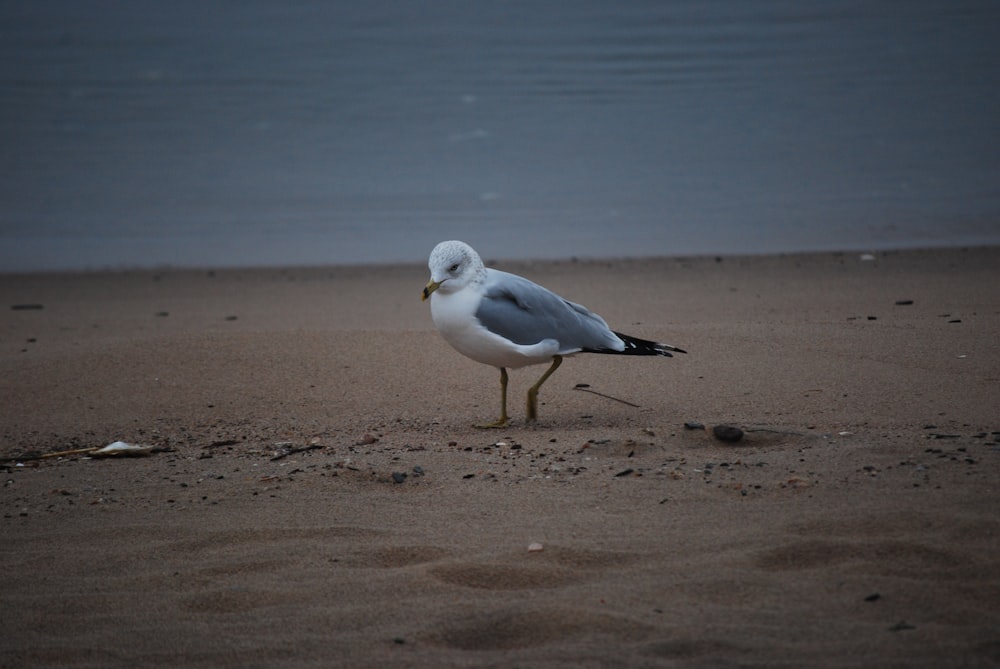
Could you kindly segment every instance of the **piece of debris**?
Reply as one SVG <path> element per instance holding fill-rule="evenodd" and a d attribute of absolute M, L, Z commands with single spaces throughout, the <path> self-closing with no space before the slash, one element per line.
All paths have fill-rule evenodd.
<path fill-rule="evenodd" d="M 623 399 L 619 398 L 594 390 L 590 388 L 589 384 L 577 384 L 574 389 L 586 392 L 611 400 L 636 408 L 642 408 L 641 405 L 636 404 Z"/>
<path fill-rule="evenodd" d="M 102 448 L 94 450 L 90 453 L 91 457 L 97 458 L 112 457 L 136 457 L 149 455 L 152 451 L 152 447 L 127 443 L 122 441 L 116 441 Z"/>
<path fill-rule="evenodd" d="M 539 552 L 543 550 L 543 544 L 536 542 L 532 542 L 534 543 L 529 544 L 528 549 L 527 547 L 528 552 Z"/>
<path fill-rule="evenodd" d="M 684 428 L 688 430 L 701 430 L 705 429 L 705 424 L 695 421 L 689 421 L 684 423 Z"/>
<path fill-rule="evenodd" d="M 312 450 L 322 448 L 320 444 L 316 443 L 298 447 L 291 446 L 292 442 L 280 442 L 275 446 L 279 446 L 281 450 L 276 451 L 270 459 L 274 461 L 280 460 L 290 455 Z"/>

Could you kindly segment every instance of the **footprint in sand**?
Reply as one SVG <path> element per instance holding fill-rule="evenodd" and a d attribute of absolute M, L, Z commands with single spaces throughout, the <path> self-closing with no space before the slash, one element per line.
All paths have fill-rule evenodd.
<path fill-rule="evenodd" d="M 903 570 L 915 573 L 960 567 L 966 563 L 965 559 L 952 552 L 905 541 L 854 541 L 846 539 L 838 541 L 815 539 L 791 542 L 791 543 L 764 551 L 757 556 L 757 566 L 766 570 L 789 570 L 817 568 L 853 562 L 857 563 L 859 569 L 871 573 L 898 573 Z"/>
<path fill-rule="evenodd" d="M 840 519 L 825 519 L 795 524 L 787 529 L 796 537 L 787 543 L 757 553 L 755 561 L 758 568 L 774 571 L 819 568 L 837 565 L 849 565 L 863 572 L 877 574 L 905 573 L 916 574 L 961 568 L 971 565 L 968 558 L 950 548 L 948 538 L 937 536 L 927 521 L 916 522 L 915 518 L 888 515 L 884 517 L 871 517 L 862 522 Z M 940 528 L 945 533 L 953 533 L 956 528 L 950 525 Z"/>
<path fill-rule="evenodd" d="M 446 619 L 422 637 L 427 643 L 470 651 L 493 650 L 511 650 L 542 645 L 579 637 L 593 643 L 603 638 L 614 639 L 615 643 L 644 641 L 650 634 L 650 627 L 631 619 L 605 614 L 594 614 L 573 609 L 550 607 L 530 611 L 520 610 L 500 610 Z"/>

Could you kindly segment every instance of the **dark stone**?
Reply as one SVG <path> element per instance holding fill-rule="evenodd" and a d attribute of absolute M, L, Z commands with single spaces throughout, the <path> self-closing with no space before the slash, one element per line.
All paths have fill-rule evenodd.
<path fill-rule="evenodd" d="M 704 424 L 694 421 L 689 421 L 684 423 L 684 428 L 690 430 L 701 430 L 705 428 Z"/>
<path fill-rule="evenodd" d="M 723 442 L 734 443 L 739 441 L 743 438 L 744 434 L 743 430 L 738 427 L 723 425 L 717 425 L 712 428 L 712 432 L 715 438 Z"/>
<path fill-rule="evenodd" d="M 393 472 L 392 477 L 393 481 L 398 484 L 402 483 L 407 479 L 407 474 L 403 472 Z"/>

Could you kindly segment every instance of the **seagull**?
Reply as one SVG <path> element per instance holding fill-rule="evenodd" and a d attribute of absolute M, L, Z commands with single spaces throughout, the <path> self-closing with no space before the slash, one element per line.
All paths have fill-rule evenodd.
<path fill-rule="evenodd" d="M 433 322 L 444 339 L 459 352 L 476 361 L 500 369 L 501 411 L 498 420 L 480 427 L 503 427 L 508 423 L 507 404 L 508 369 L 549 362 L 549 368 L 527 392 L 527 418 L 529 422 L 537 420 L 537 396 L 540 388 L 562 363 L 563 357 L 583 352 L 592 353 L 672 357 L 672 353 L 687 353 L 678 347 L 637 338 L 611 330 L 603 318 L 581 305 L 570 301 L 521 276 L 486 267 L 478 253 L 466 243 L 452 240 L 439 243 L 430 254 L 428 264 L 431 276 L 422 293 L 422 300 L 429 300 Z"/>

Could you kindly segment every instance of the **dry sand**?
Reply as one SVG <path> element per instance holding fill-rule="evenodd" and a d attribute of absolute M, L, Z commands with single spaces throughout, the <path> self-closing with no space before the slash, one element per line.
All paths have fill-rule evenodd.
<path fill-rule="evenodd" d="M 498 373 L 455 354 L 438 336 L 418 295 L 428 275 L 424 266 L 230 271 L 174 271 L 0 276 L 3 491 L 0 592 L 1 666 L 373 666 L 996 667 L 1000 652 L 1000 248 L 879 253 L 872 261 L 853 253 L 744 258 L 502 264 L 596 310 L 618 330 L 679 345 L 690 353 L 673 359 L 581 356 L 568 360 L 542 390 L 539 423 L 524 425 L 523 394 L 542 367 L 512 372 L 512 426 L 491 432 L 472 428 L 498 412 Z M 36 455 L 104 445 L 118 439 L 158 447 L 149 457 L 121 459 Z M 726 444 L 684 422 L 744 427 L 744 441 Z"/>

